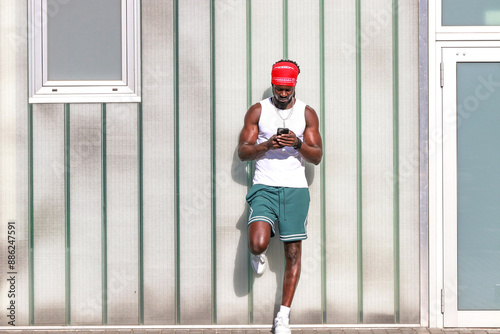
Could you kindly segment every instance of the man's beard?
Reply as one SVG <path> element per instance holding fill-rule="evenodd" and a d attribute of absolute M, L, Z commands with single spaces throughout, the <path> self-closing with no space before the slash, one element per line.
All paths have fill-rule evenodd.
<path fill-rule="evenodd" d="M 278 98 L 274 97 L 274 103 L 277 108 L 283 110 L 285 110 L 290 102 L 292 101 L 293 97 L 294 96 L 290 96 L 286 101 L 280 101 Z"/>

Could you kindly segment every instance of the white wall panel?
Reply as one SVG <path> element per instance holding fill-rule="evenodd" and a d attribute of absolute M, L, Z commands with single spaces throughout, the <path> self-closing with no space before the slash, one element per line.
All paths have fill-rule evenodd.
<path fill-rule="evenodd" d="M 142 45 L 143 49 L 142 58 L 143 62 L 142 83 L 143 101 L 142 105 L 143 123 L 143 165 L 144 263 L 144 323 L 149 324 L 174 324 L 176 315 L 175 294 L 176 289 L 175 282 L 175 200 L 174 149 L 174 94 L 173 33 L 173 1 L 156 0 L 143 2 L 142 9 Z"/>
<path fill-rule="evenodd" d="M 356 323 L 358 314 L 358 301 L 357 284 L 358 280 L 357 261 L 357 175 L 356 100 L 356 3 L 352 2 L 340 2 L 335 6 L 325 6 L 325 126 L 324 149 L 325 186 L 326 246 L 326 305 L 327 323 Z"/>
<path fill-rule="evenodd" d="M 392 323 L 394 319 L 394 274 L 393 221 L 393 179 L 386 177 L 393 174 L 393 143 L 392 46 L 392 0 L 376 0 L 361 3 L 361 51 L 362 157 L 363 255 L 363 323 Z"/>
<path fill-rule="evenodd" d="M 418 77 L 418 1 L 398 1 L 399 25 L 398 29 L 399 39 L 399 139 L 399 152 L 400 236 L 400 323 L 420 323 L 420 316 L 419 247 L 419 140 L 418 90 L 419 86 Z"/>
<path fill-rule="evenodd" d="M 322 181 L 320 173 L 320 167 L 313 164 L 306 163 L 306 175 L 308 180 L 311 199 L 308 217 L 307 233 L 309 239 L 302 241 L 302 272 L 293 303 L 291 321 L 295 323 L 309 324 L 322 322 L 321 287 L 321 188 Z M 319 2 L 311 2 L 295 0 L 288 3 L 289 26 L 288 31 L 289 38 L 288 53 L 288 58 L 294 60 L 299 64 L 301 72 L 297 79 L 296 96 L 314 109 L 320 119 L 320 37 L 320 16 Z M 301 25 L 294 24 L 301 21 Z"/>
<path fill-rule="evenodd" d="M 16 249 L 15 269 L 16 275 L 16 312 L 15 326 L 25 325 L 29 324 L 28 265 L 28 207 L 24 204 L 28 202 L 28 155 L 27 126 L 28 106 L 26 102 L 27 96 L 26 37 L 26 1 L 2 1 L 0 5 L 0 46 L 0 78 L 0 154 L 1 158 L 0 171 L 0 217 L 3 227 L 10 221 L 15 221 L 16 225 L 15 243 Z M 10 302 L 7 291 L 11 288 L 4 284 L 0 286 L 0 305 L 6 305 Z M 2 251 L 7 249 L 7 229 L 2 228 L 0 232 L 2 254 L 8 255 Z M 7 267 L 0 271 L 0 281 L 5 282 L 10 276 L 7 272 Z M 0 326 L 7 325 L 11 319 L 4 316 L 0 318 Z"/>
<path fill-rule="evenodd" d="M 108 324 L 138 324 L 138 260 L 139 256 L 138 243 L 139 239 L 138 208 L 138 189 L 137 104 L 107 104 L 107 127 L 106 131 L 107 143 L 107 280 Z"/>
<path fill-rule="evenodd" d="M 71 295 L 71 324 L 102 325 L 102 273 L 101 250 L 101 203 L 101 108 L 101 104 L 77 104 L 70 107 L 70 204 L 71 211 L 70 218 L 71 227 L 70 231 Z"/>
<path fill-rule="evenodd" d="M 216 93 L 216 127 L 215 131 L 216 147 L 216 192 L 217 232 L 216 236 L 217 286 L 217 324 L 248 324 L 248 278 L 247 215 L 247 208 L 245 199 L 247 188 L 246 162 L 241 162 L 237 155 L 237 143 L 247 106 L 246 96 L 247 88 L 247 72 L 245 59 L 247 55 L 246 40 L 246 0 L 229 1 L 215 1 L 215 60 L 216 76 L 215 81 Z"/>
<path fill-rule="evenodd" d="M 210 83 L 210 2 L 191 0 L 179 2 L 179 111 L 179 156 L 181 168 L 179 172 L 180 188 L 180 304 L 182 324 L 210 324 L 212 303 L 211 254 L 211 162 Z"/>
<path fill-rule="evenodd" d="M 33 112 L 33 155 L 34 173 L 33 178 L 34 208 L 34 320 L 36 325 L 59 325 L 65 323 L 65 225 L 65 193 L 64 134 L 64 110 L 63 105 L 52 105 L 35 105 Z"/>

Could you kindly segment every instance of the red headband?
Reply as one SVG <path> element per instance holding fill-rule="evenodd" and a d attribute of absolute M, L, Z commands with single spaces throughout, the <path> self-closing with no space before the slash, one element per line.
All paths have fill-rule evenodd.
<path fill-rule="evenodd" d="M 290 62 L 279 62 L 273 65 L 271 76 L 272 76 L 272 84 L 276 85 L 289 86 L 295 86 L 297 81 L 297 77 L 299 73 L 298 67 L 294 64 Z"/>

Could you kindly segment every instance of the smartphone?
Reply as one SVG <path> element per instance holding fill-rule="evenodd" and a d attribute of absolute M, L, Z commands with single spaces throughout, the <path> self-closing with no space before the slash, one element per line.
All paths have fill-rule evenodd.
<path fill-rule="evenodd" d="M 278 128 L 277 131 L 277 135 L 286 134 L 290 133 L 289 132 L 289 129 L 287 128 Z"/>

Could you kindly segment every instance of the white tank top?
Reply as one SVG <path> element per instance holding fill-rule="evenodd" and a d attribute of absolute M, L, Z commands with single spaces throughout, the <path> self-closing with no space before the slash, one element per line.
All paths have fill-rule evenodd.
<path fill-rule="evenodd" d="M 305 161 L 301 154 L 292 147 L 277 148 L 279 149 L 270 150 L 256 160 L 256 165 L 253 184 L 262 184 L 270 186 L 283 187 L 305 188 L 309 187 L 305 175 Z M 283 127 L 283 120 L 278 116 L 277 111 L 270 98 L 260 101 L 261 107 L 261 113 L 258 125 L 259 129 L 257 144 L 264 142 L 276 134 L 278 127 Z M 285 126 L 295 133 L 302 141 L 305 128 L 305 110 L 306 104 L 296 99 L 291 116 L 285 120 Z M 284 119 L 288 116 L 292 109 L 288 109 L 283 111 L 278 110 Z"/>

